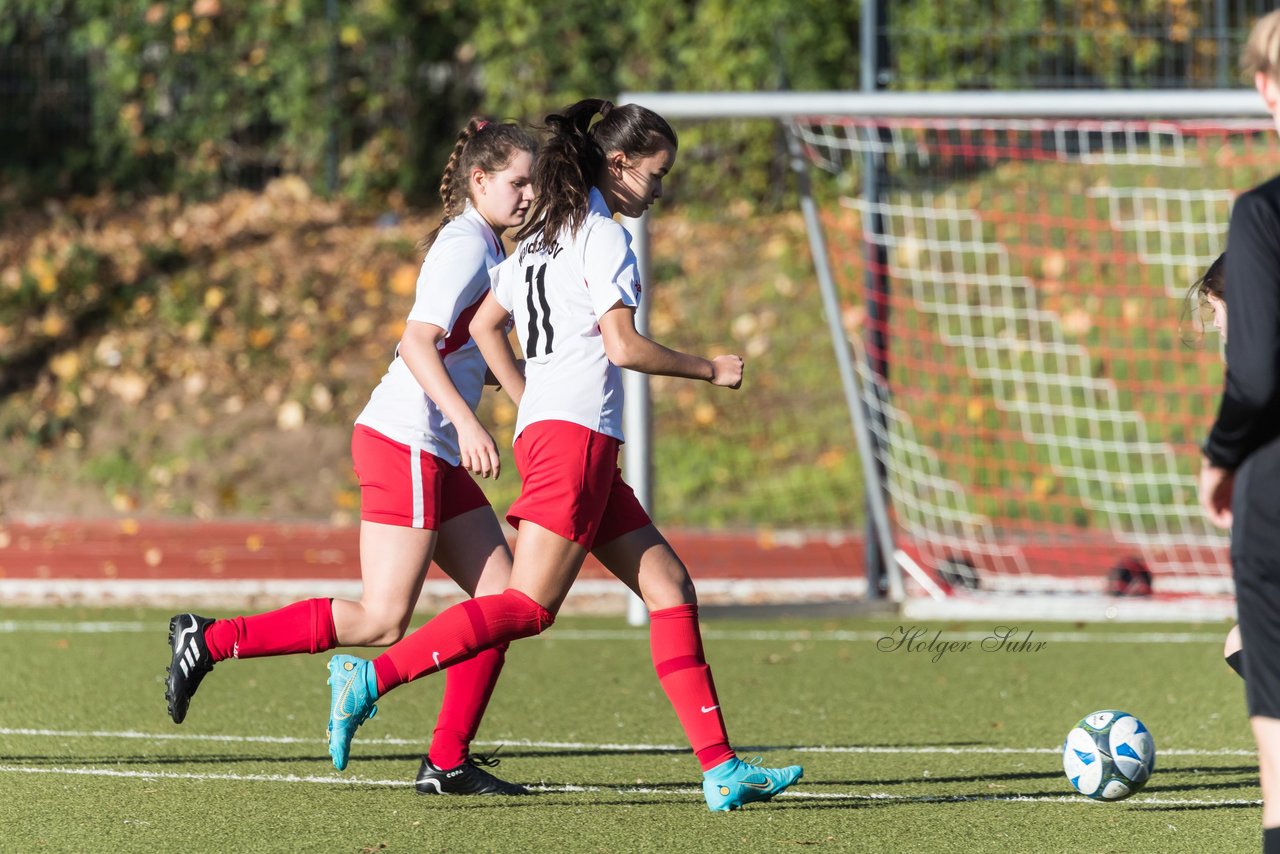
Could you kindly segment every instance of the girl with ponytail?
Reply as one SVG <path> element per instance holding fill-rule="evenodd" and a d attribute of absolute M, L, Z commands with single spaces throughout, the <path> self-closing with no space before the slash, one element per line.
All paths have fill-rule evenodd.
<path fill-rule="evenodd" d="M 215 663 L 227 659 L 326 651 L 336 646 L 386 646 L 404 636 L 432 559 L 470 596 L 496 595 L 508 586 L 512 558 L 494 511 L 470 474 L 498 477 L 499 460 L 495 442 L 475 416 L 487 366 L 470 335 L 468 321 L 489 290 L 489 270 L 505 257 L 502 233 L 523 224 L 532 199 L 531 173 L 536 145 L 530 134 L 517 126 L 473 119 L 461 132 L 441 178 L 442 222 L 424 239 L 425 256 L 405 330 L 389 368 L 356 421 L 351 445 L 362 500 L 360 548 L 363 589 L 359 600 L 316 598 L 263 614 L 215 620 L 184 613 L 170 620 L 171 658 L 166 693 L 173 721 L 181 723 L 198 685 Z M 419 770 L 415 789 L 421 794 L 528 794 L 525 788 L 501 780 L 478 766 L 492 763 L 468 752 L 503 664 L 506 644 L 497 644 L 450 671 L 434 736 Z M 332 757 L 339 771 L 346 767 L 346 753 Z"/>
<path fill-rule="evenodd" d="M 636 331 L 634 319 L 642 288 L 629 236 L 612 215 L 638 216 L 662 195 L 662 181 L 674 164 L 679 141 L 664 118 L 640 106 L 587 99 L 546 118 L 549 135 L 533 171 L 537 199 L 518 234 L 519 250 L 492 272 L 493 289 L 472 320 L 471 331 L 497 379 L 519 406 L 514 453 L 524 487 L 506 519 L 519 530 L 510 585 L 501 595 L 476 598 L 449 609 L 371 662 L 339 655 L 330 669 L 351 674 L 333 683 L 333 731 L 351 735 L 376 698 L 397 685 L 450 666 L 494 644 L 540 633 L 550 625 L 589 552 L 645 601 L 650 613 L 652 663 L 702 768 L 704 797 L 710 810 L 729 810 L 776 796 L 802 777 L 800 766 L 772 769 L 741 761 L 730 746 L 718 698 L 701 642 L 695 589 L 689 573 L 622 478 L 616 459 L 623 438 L 621 367 L 652 374 L 704 380 L 731 390 L 742 384 L 743 360 L 737 355 L 698 356 L 668 349 Z M 511 314 L 527 365 L 523 376 L 506 335 Z"/>

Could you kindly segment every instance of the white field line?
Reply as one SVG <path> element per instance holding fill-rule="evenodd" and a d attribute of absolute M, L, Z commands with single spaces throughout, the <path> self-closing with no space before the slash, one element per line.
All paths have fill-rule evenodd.
<path fill-rule="evenodd" d="M 1126 643 L 1161 644 L 1222 643 L 1226 632 L 1075 632 L 1028 630 L 1013 624 L 993 626 L 991 631 L 950 631 L 933 626 L 904 623 L 896 629 L 883 631 L 849 630 L 810 631 L 734 630 L 705 628 L 702 633 L 704 640 L 751 641 L 875 642 L 883 639 L 896 640 L 902 636 L 900 629 L 925 631 L 915 641 L 921 644 L 929 642 L 940 632 L 942 641 L 978 641 L 995 638 L 996 629 L 1004 636 L 1008 629 L 1014 630 L 1007 637 L 1010 643 L 1029 640 L 1059 643 Z M 0 634 L 40 633 L 73 634 L 168 632 L 164 622 L 121 621 L 115 622 L 76 622 L 0 620 Z M 643 629 L 593 630 L 558 629 L 553 627 L 543 637 L 550 640 L 593 641 L 613 640 L 628 641 L 647 641 L 650 635 Z"/>
<path fill-rule="evenodd" d="M 36 738 L 71 738 L 164 741 L 322 745 L 326 743 L 323 738 L 185 733 L 151 733 L 136 731 L 67 731 L 31 728 L 0 728 L 0 736 L 16 736 Z M 906 745 L 902 746 L 871 745 L 867 746 L 846 746 L 742 745 L 739 749 L 744 752 L 787 752 L 823 754 L 995 755 L 1060 754 L 1060 747 L 1023 747 Z M 687 750 L 688 745 L 566 742 L 509 739 L 477 741 L 476 745 L 530 748 L 535 749 L 643 753 Z M 1160 756 L 1218 757 L 1223 756 L 1256 756 L 1256 749 L 1173 749 L 1161 748 Z M 425 744 L 422 738 L 410 739 L 383 736 L 375 738 L 360 738 L 363 745 L 418 746 Z"/>
<path fill-rule="evenodd" d="M 186 773 L 163 771 L 151 772 L 79 767 L 51 768 L 0 765 L 0 773 L 17 773 L 120 778 L 210 781 L 301 783 L 377 787 L 406 787 L 413 785 L 411 781 L 311 775 Z M 952 803 L 985 802 L 1088 804 L 1095 803 L 1082 796 L 954 795 L 904 795 L 880 792 L 863 793 L 843 792 L 807 792 L 790 790 L 779 797 L 863 801 L 888 801 L 906 803 Z M 692 797 L 702 793 L 699 789 L 651 788 L 644 787 L 558 786 L 531 785 L 531 790 L 550 793 L 581 793 L 608 792 L 629 795 L 676 795 Z M 1261 805 L 1261 800 L 1164 798 L 1149 796 L 1132 798 L 1128 803 L 1138 805 L 1177 806 L 1220 806 Z"/>
<path fill-rule="evenodd" d="M 0 633 L 108 634 L 113 633 L 139 633 L 149 631 L 164 631 L 167 627 L 160 623 L 146 623 L 134 621 L 96 622 L 14 621 L 0 621 Z"/>

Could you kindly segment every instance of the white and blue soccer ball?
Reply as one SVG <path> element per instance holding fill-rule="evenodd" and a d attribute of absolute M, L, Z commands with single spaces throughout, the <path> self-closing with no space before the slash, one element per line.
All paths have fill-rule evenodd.
<path fill-rule="evenodd" d="M 1115 710 L 1100 710 L 1087 716 L 1076 724 L 1067 735 L 1063 745 L 1063 765 L 1066 776 L 1075 790 L 1093 799 L 1107 802 L 1124 800 L 1144 787 L 1155 767 L 1155 747 L 1152 735 L 1140 720 L 1126 712 Z"/>

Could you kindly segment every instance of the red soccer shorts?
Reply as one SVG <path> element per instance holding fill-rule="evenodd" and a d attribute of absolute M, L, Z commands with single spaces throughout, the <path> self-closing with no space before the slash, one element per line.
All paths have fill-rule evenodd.
<path fill-rule="evenodd" d="M 650 518 L 622 477 L 617 464 L 619 440 L 567 421 L 540 421 L 526 427 L 515 442 L 514 456 L 522 481 L 522 492 L 507 514 L 508 523 L 518 528 L 521 520 L 530 521 L 588 549 L 607 543 L 618 537 L 651 524 Z"/>
<path fill-rule="evenodd" d="M 488 500 L 478 485 L 466 470 L 425 451 L 395 441 L 365 425 L 356 425 L 352 438 L 352 458 L 361 489 L 361 520 L 399 526 L 437 530 L 450 519 L 480 507 L 489 506 Z"/>

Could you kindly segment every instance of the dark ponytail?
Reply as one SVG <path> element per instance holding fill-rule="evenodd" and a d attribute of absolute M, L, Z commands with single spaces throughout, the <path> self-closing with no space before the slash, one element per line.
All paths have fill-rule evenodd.
<path fill-rule="evenodd" d="M 478 168 L 491 173 L 500 171 L 508 165 L 517 151 L 526 151 L 534 155 L 538 146 L 530 134 L 518 125 L 507 123 L 496 123 L 477 117 L 471 119 L 463 130 L 459 132 L 455 146 L 442 173 L 439 191 L 444 210 L 441 221 L 422 241 L 419 248 L 423 251 L 429 250 L 442 229 L 464 211 L 468 195 L 468 179 L 472 169 Z"/>
<path fill-rule="evenodd" d="M 1194 282 L 1188 290 L 1184 300 L 1182 316 L 1184 325 L 1196 329 L 1196 323 L 1187 323 L 1188 318 L 1199 316 L 1210 296 L 1226 302 L 1226 253 L 1224 252 L 1207 268 L 1201 277 Z M 1187 339 L 1183 343 L 1192 344 L 1197 343 L 1192 339 Z"/>
<path fill-rule="evenodd" d="M 537 195 L 527 222 L 515 236 L 517 240 L 535 237 L 535 247 L 549 248 L 564 228 L 575 232 L 585 219 L 590 191 L 598 178 L 608 152 L 620 151 L 629 159 L 639 159 L 653 154 L 665 147 L 678 145 L 676 134 L 664 118 L 636 103 L 615 107 L 609 100 L 584 99 L 545 119 L 545 127 L 550 135 L 535 164 L 533 180 Z M 597 115 L 601 118 L 592 126 L 592 121 Z"/>

